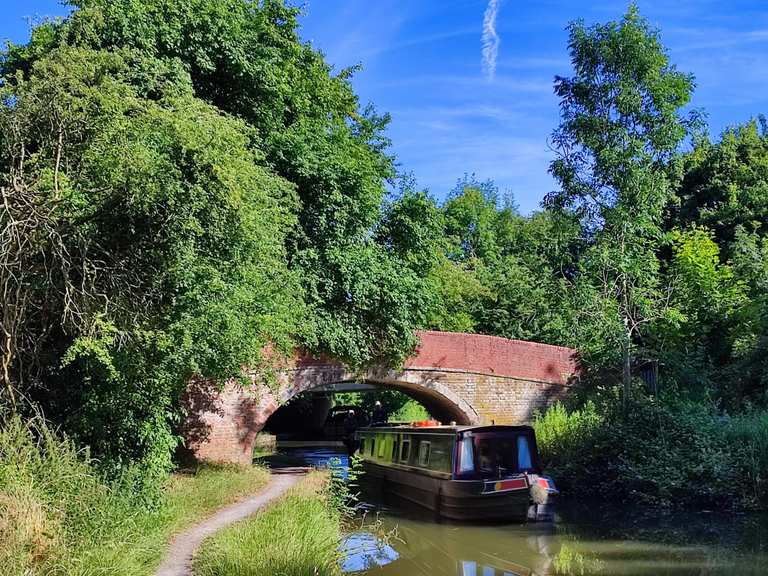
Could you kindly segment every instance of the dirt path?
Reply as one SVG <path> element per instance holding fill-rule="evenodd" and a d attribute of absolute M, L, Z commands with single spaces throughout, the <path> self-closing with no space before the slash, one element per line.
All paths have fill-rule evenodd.
<path fill-rule="evenodd" d="M 208 519 L 175 536 L 171 542 L 163 562 L 156 572 L 156 576 L 192 576 L 191 568 L 193 555 L 196 550 L 205 539 L 221 529 L 254 514 L 271 501 L 283 494 L 301 479 L 306 470 L 297 468 L 292 470 L 282 470 L 272 473 L 269 484 L 258 494 L 245 500 L 221 509 Z"/>

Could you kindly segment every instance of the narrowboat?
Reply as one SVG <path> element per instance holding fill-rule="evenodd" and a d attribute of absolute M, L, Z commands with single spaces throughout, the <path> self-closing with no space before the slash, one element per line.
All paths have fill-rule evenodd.
<path fill-rule="evenodd" d="M 362 428 L 358 430 L 359 450 L 358 454 L 362 461 L 364 487 L 385 496 L 392 495 L 431 510 L 440 516 L 453 520 L 544 521 L 552 519 L 554 499 L 558 493 L 552 479 L 543 475 L 540 467 L 534 431 L 530 426 L 446 426 L 432 421 L 410 425 Z"/>

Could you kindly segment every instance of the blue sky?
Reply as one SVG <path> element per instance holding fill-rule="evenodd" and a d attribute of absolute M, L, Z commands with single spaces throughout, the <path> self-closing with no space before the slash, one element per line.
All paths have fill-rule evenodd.
<path fill-rule="evenodd" d="M 552 92 L 553 76 L 570 74 L 565 27 L 569 20 L 582 17 L 588 23 L 619 18 L 626 10 L 627 2 L 600 0 L 589 3 L 567 0 L 520 2 L 503 0 L 307 0 L 301 35 L 326 54 L 329 61 L 339 68 L 359 63 L 365 68 L 353 80 L 362 101 L 375 103 L 379 110 L 389 112 L 393 119 L 389 133 L 402 169 L 413 172 L 420 184 L 442 199 L 465 172 L 495 180 L 503 192 L 512 192 L 524 213 L 535 209 L 543 196 L 555 186 L 546 171 L 552 155 L 547 146 L 548 136 L 558 122 L 558 103 Z M 768 4 L 763 0 L 679 0 L 671 1 L 639 0 L 640 12 L 662 30 L 662 38 L 679 69 L 695 74 L 698 86 L 692 104 L 706 111 L 712 134 L 761 113 L 768 113 Z M 0 0 L 0 38 L 20 42 L 28 37 L 26 18 L 65 14 L 65 10 L 54 0 Z M 484 22 L 487 44 L 485 64 L 482 59 Z M 498 36 L 497 55 L 493 58 L 494 36 Z"/>

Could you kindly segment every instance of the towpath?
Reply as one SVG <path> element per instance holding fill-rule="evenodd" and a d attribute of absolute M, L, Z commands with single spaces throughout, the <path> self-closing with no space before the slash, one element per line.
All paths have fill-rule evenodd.
<path fill-rule="evenodd" d="M 270 502 L 281 496 L 301 479 L 308 469 L 298 468 L 284 468 L 272 471 L 270 481 L 265 489 L 254 496 L 221 509 L 206 520 L 175 536 L 171 542 L 165 557 L 155 576 L 191 576 L 193 555 L 202 542 L 216 532 L 257 512 Z"/>

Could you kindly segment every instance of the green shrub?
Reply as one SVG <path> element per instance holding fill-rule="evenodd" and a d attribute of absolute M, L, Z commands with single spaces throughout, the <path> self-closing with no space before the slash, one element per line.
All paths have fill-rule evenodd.
<path fill-rule="evenodd" d="M 724 424 L 723 431 L 726 442 L 732 452 L 737 463 L 739 475 L 738 481 L 746 504 L 752 507 L 768 507 L 768 410 L 750 412 L 728 419 Z"/>
<path fill-rule="evenodd" d="M 597 498 L 611 502 L 632 502 L 660 506 L 692 506 L 698 508 L 746 508 L 763 507 L 768 503 L 764 478 L 768 465 L 768 413 L 758 413 L 727 419 L 720 417 L 712 407 L 701 403 L 673 401 L 663 402 L 649 397 L 634 400 L 625 413 L 617 403 L 609 403 L 599 408 L 589 402 L 580 410 L 568 411 L 560 404 L 537 416 L 534 423 L 545 469 L 556 478 L 566 497 Z"/>
<path fill-rule="evenodd" d="M 540 452 L 553 460 L 566 462 L 577 451 L 582 450 L 584 446 L 588 444 L 590 439 L 604 422 L 603 417 L 599 414 L 593 402 L 587 402 L 582 409 L 569 411 L 560 403 L 555 404 L 543 414 L 537 415 L 534 421 L 534 426 Z"/>
<path fill-rule="evenodd" d="M 431 416 L 424 406 L 423 406 L 415 400 L 409 399 L 396 411 L 390 415 L 389 420 L 392 422 L 410 422 L 427 420 L 431 418 Z"/>

